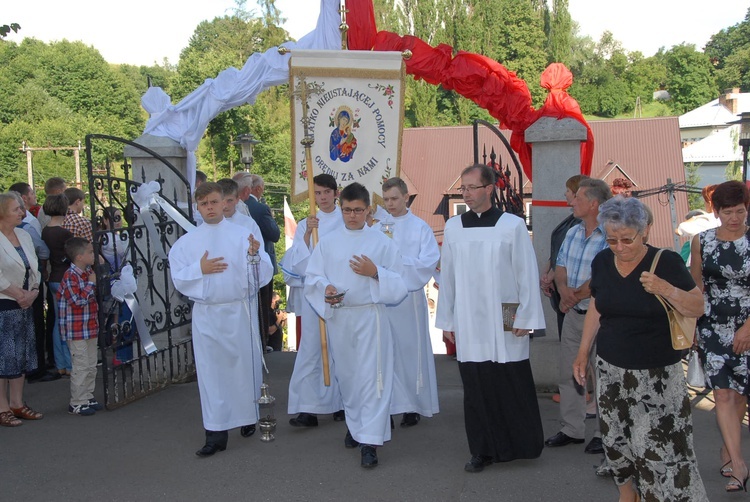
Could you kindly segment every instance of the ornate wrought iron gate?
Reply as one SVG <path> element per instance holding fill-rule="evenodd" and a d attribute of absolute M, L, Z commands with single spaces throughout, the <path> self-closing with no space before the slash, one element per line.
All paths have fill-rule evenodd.
<path fill-rule="evenodd" d="M 157 181 L 160 185 L 159 195 L 171 206 L 192 222 L 192 203 L 188 181 L 170 162 L 146 147 L 124 139 L 102 135 L 87 135 L 86 140 L 86 157 L 95 252 L 100 262 L 97 271 L 97 285 L 99 305 L 99 342 L 103 374 L 106 408 L 112 409 L 159 390 L 173 383 L 187 380 L 195 376 L 195 370 L 190 333 L 191 308 L 186 298 L 174 289 L 165 255 L 171 246 L 185 231 L 159 207 L 141 208 L 132 200 L 140 185 L 149 181 Z M 134 296 L 138 304 L 131 310 L 125 302 L 116 301 L 111 294 L 112 283 L 121 277 L 123 267 L 130 264 L 138 287 Z M 141 310 L 148 331 L 156 346 L 156 351 L 147 354 L 132 313 Z M 158 169 L 134 166 L 126 155 L 129 150 L 157 160 Z M 143 218 L 149 215 L 154 222 L 157 232 L 148 232 Z M 153 251 L 163 249 L 162 257 Z"/>
<path fill-rule="evenodd" d="M 525 219 L 525 206 L 523 202 L 523 172 L 520 164 L 508 141 L 497 127 L 486 121 L 477 118 L 473 124 L 474 164 L 481 163 L 492 167 L 497 176 L 496 203 L 505 211 L 516 215 Z M 508 161 L 505 164 L 504 170 L 502 157 L 497 154 L 493 145 L 488 159 L 487 146 L 483 145 L 482 159 L 479 158 L 479 125 L 484 126 L 500 139 L 506 151 L 507 158 L 511 160 L 516 172 L 512 173 Z"/>

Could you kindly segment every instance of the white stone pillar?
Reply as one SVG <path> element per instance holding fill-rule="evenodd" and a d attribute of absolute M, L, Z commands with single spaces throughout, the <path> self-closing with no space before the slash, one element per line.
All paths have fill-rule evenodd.
<path fill-rule="evenodd" d="M 138 249 L 138 260 L 150 260 L 152 273 L 150 279 L 144 268 L 137 276 L 138 288 L 137 295 L 146 319 L 166 319 L 169 314 L 174 320 L 176 311 L 187 307 L 187 299 L 177 292 L 172 283 L 167 264 L 152 251 L 147 257 L 147 233 L 145 229 L 134 241 Z M 124 149 L 124 156 L 130 160 L 132 168 L 130 180 L 140 183 L 159 180 L 161 184 L 164 198 L 177 202 L 186 215 L 189 189 L 183 180 L 159 159 L 150 153 L 128 144 Z M 175 141 L 169 138 L 145 134 L 133 141 L 161 156 L 173 166 L 183 177 L 187 178 L 186 165 L 187 152 Z M 172 245 L 183 232 L 178 230 L 178 225 L 174 224 L 172 228 L 173 232 L 167 232 L 166 237 L 169 244 L 164 251 L 168 254 Z M 178 343 L 180 339 L 189 336 L 190 325 L 172 331 L 173 343 Z M 167 345 L 166 332 L 153 336 L 157 348 L 162 349 Z M 164 301 L 170 305 L 170 312 L 165 312 Z M 143 225 L 139 217 L 136 224 Z M 154 222 L 158 223 L 154 212 Z M 160 244 L 151 242 L 151 246 Z M 168 289 L 169 295 L 164 294 Z"/>
<path fill-rule="evenodd" d="M 525 131 L 525 141 L 532 145 L 533 171 L 533 189 L 532 214 L 533 242 L 540 273 L 545 270 L 550 256 L 550 238 L 552 230 L 571 212 L 564 197 L 566 179 L 580 173 L 580 144 L 587 139 L 587 129 L 579 121 L 572 119 L 559 120 L 552 117 L 541 117 Z M 556 392 L 559 378 L 559 341 L 556 315 L 547 298 L 543 297 L 546 326 L 546 337 L 536 338 L 531 342 L 531 362 L 537 389 Z"/>

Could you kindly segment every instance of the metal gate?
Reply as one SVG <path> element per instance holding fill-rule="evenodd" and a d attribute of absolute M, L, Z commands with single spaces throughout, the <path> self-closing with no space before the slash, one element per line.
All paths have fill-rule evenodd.
<path fill-rule="evenodd" d="M 474 164 L 481 163 L 492 167 L 496 174 L 497 180 L 497 186 L 495 192 L 496 204 L 505 211 L 526 219 L 523 197 L 523 172 L 520 164 L 509 142 L 498 128 L 484 120 L 476 119 L 473 124 Z M 479 124 L 491 131 L 496 137 L 500 139 L 506 153 L 506 158 L 510 159 L 515 169 L 515 173 L 511 172 L 510 164 L 506 161 L 504 170 L 502 157 L 496 153 L 494 146 L 491 146 L 491 152 L 488 160 L 487 145 L 483 145 L 482 160 L 480 157 Z"/>
<path fill-rule="evenodd" d="M 121 138 L 95 134 L 86 136 L 86 154 L 91 216 L 94 239 L 94 251 L 100 262 L 96 270 L 99 308 L 99 343 L 104 385 L 105 407 L 112 409 L 164 388 L 172 383 L 186 381 L 194 377 L 195 371 L 190 333 L 191 307 L 187 299 L 174 289 L 165 257 L 171 246 L 185 232 L 159 205 L 143 208 L 138 206 L 133 197 L 141 185 L 150 181 L 159 182 L 159 195 L 163 201 L 192 222 L 192 203 L 189 185 L 186 179 L 170 162 L 146 147 Z M 117 301 L 111 294 L 112 283 L 123 276 L 123 267 L 131 265 L 137 288 L 132 296 L 137 302 Z M 157 349 L 149 354 L 144 343 L 149 337 L 139 335 L 135 315 L 140 309 L 146 328 Z M 134 166 L 129 157 L 134 151 L 151 161 L 148 169 L 142 165 Z M 148 217 L 155 225 L 145 225 Z"/>

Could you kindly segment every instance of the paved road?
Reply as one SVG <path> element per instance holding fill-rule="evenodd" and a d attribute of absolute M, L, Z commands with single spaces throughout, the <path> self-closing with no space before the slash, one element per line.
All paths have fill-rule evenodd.
<path fill-rule="evenodd" d="M 593 474 L 601 456 L 583 454 L 583 444 L 545 450 L 539 460 L 494 464 L 478 474 L 465 473 L 462 468 L 469 456 L 463 427 L 462 391 L 456 363 L 447 356 L 436 355 L 441 413 L 411 429 L 395 428 L 392 441 L 379 450 L 380 466 L 369 471 L 359 467 L 359 452 L 343 448 L 344 424 L 322 416 L 318 428 L 299 430 L 288 425 L 286 411 L 287 389 L 295 353 L 272 353 L 267 356 L 271 394 L 277 398 L 276 410 L 279 422 L 275 443 L 262 443 L 256 435 L 247 439 L 232 430 L 228 450 L 203 460 L 193 454 L 204 443 L 196 383 L 176 385 L 119 409 L 87 418 L 67 415 L 68 387 L 66 380 L 28 385 L 25 394 L 30 405 L 46 413 L 44 420 L 0 430 L 0 501 L 96 500 L 149 501 L 235 500 L 274 501 L 615 501 L 618 493 L 611 479 L 598 477 Z M 725 494 L 718 470 L 719 437 L 709 397 L 699 395 L 694 398 L 696 445 L 701 471 L 711 501 L 736 500 L 744 496 Z M 538 396 L 547 437 L 558 430 L 558 409 L 547 394 Z M 750 452 L 747 430 L 743 430 L 743 447 Z"/>

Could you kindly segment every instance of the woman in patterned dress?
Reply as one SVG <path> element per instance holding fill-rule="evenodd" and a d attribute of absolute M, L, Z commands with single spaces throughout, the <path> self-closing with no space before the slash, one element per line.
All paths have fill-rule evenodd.
<path fill-rule="evenodd" d="M 746 491 L 748 468 L 741 452 L 741 423 L 747 409 L 747 394 L 750 390 L 748 378 L 748 357 L 750 353 L 750 325 L 747 321 L 750 314 L 750 235 L 746 223 L 750 198 L 747 187 L 739 181 L 728 181 L 717 186 L 712 195 L 713 211 L 722 223 L 719 227 L 702 232 L 693 239 L 691 251 L 691 272 L 697 283 L 704 285 L 705 315 L 698 320 L 698 344 L 703 358 L 707 384 L 713 390 L 716 406 L 716 417 L 723 441 L 721 452 L 721 474 L 730 479 L 726 491 Z"/>

